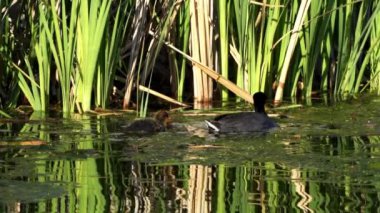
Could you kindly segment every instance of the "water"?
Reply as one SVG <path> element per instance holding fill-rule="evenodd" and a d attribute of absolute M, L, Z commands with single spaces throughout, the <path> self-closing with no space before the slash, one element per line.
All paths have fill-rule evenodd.
<path fill-rule="evenodd" d="M 172 114 L 181 129 L 148 136 L 123 134 L 123 128 L 134 116 L 130 114 L 106 114 L 79 116 L 63 119 L 55 115 L 45 117 L 35 113 L 26 119 L 0 120 L 0 212 L 222 212 L 379 212 L 380 170 L 380 111 L 378 98 L 364 98 L 326 105 L 322 103 L 300 108 L 292 108 L 275 111 L 288 117 L 276 119 L 282 128 L 267 135 L 235 135 L 211 137 L 202 128 L 203 120 L 212 118 L 210 112 L 196 113 L 191 111 Z M 191 132 L 185 131 L 185 125 L 191 125 Z"/>

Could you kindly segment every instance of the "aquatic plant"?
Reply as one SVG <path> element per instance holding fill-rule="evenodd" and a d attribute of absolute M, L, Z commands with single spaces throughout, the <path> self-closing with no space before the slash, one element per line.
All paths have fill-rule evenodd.
<path fill-rule="evenodd" d="M 22 48 L 27 48 L 29 42 L 28 38 L 29 34 L 25 33 L 29 30 L 26 17 L 23 18 L 16 14 L 20 14 L 26 9 L 19 4 L 21 3 L 8 0 L 2 0 L 0 3 L 0 108 L 6 109 L 16 107 L 20 96 L 20 88 L 18 84 L 18 73 L 14 71 L 12 62 L 23 61 Z"/>
<path fill-rule="evenodd" d="M 160 69 L 161 78 L 169 79 L 171 96 L 179 100 L 194 99 L 197 104 L 214 100 L 214 95 L 220 92 L 221 100 L 228 100 L 231 89 L 238 87 L 245 92 L 234 93 L 243 99 L 246 93 L 264 91 L 280 102 L 284 96 L 293 97 L 298 95 L 309 97 L 317 93 L 330 93 L 336 95 L 357 93 L 369 90 L 379 92 L 379 32 L 378 28 L 380 5 L 379 1 L 346 0 L 342 1 L 272 0 L 261 2 L 243 0 L 210 2 L 182 1 L 110 1 L 77 1 L 4 1 L 0 2 L 1 16 L 0 33 L 1 107 L 15 107 L 24 96 L 35 110 L 47 110 L 53 93 L 64 112 L 88 111 L 95 107 L 108 108 L 112 88 L 117 84 L 118 98 L 123 100 L 123 108 L 129 108 L 131 100 L 136 103 L 141 116 L 145 116 L 150 96 L 139 90 L 140 86 L 148 87 L 159 84 L 153 73 Z M 216 87 L 211 79 L 214 77 L 221 87 Z M 168 59 L 163 61 L 157 60 L 160 56 Z M 229 82 L 230 88 L 222 83 Z M 124 84 L 122 89 L 118 81 Z M 59 88 L 53 90 L 57 83 Z"/>
<path fill-rule="evenodd" d="M 74 51 L 76 44 L 77 37 L 76 34 L 77 21 L 78 1 L 74 0 L 67 6 L 71 9 L 68 17 L 65 1 L 62 1 L 58 6 L 55 0 L 50 0 L 50 4 L 44 5 L 40 5 L 40 17 L 43 21 L 45 30 L 49 41 L 51 51 L 55 62 L 56 70 L 60 87 L 62 106 L 63 111 L 67 113 L 74 111 L 74 104 L 75 98 L 72 92 L 72 80 L 74 73 Z M 56 7 L 60 8 L 59 12 Z"/>
<path fill-rule="evenodd" d="M 131 13 L 128 12 L 131 6 L 131 1 L 122 1 L 116 8 L 112 8 L 117 11 L 116 12 L 115 16 L 110 17 L 108 22 L 113 24 L 106 24 L 106 29 L 103 36 L 102 43 L 100 49 L 104 50 L 99 53 L 96 76 L 95 104 L 97 108 L 98 107 L 107 108 L 109 104 L 110 99 L 110 95 L 112 91 L 113 85 L 115 78 L 116 70 L 121 59 L 121 51 L 126 33 L 129 26 L 129 21 Z"/>

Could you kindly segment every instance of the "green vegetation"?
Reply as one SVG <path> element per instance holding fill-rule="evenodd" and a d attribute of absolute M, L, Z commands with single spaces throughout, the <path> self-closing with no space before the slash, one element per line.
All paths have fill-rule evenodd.
<path fill-rule="evenodd" d="M 379 175 L 380 138 L 378 118 L 379 114 L 378 105 L 380 98 L 371 96 L 325 106 L 316 105 L 309 107 L 287 109 L 288 118 L 280 121 L 285 128 L 267 135 L 232 135 L 215 138 L 202 138 L 189 132 L 170 131 L 165 133 L 145 136 L 124 134 L 122 127 L 133 119 L 133 115 L 129 113 L 107 115 L 84 115 L 74 114 L 67 118 L 61 118 L 59 112 L 54 115 L 40 112 L 33 112 L 30 117 L 23 116 L 16 119 L 2 119 L 0 125 L 0 190 L 4 195 L 0 197 L 0 212 L 98 212 L 128 212 L 132 209 L 163 212 L 261 212 L 264 208 L 273 213 L 282 208 L 287 212 L 313 211 L 318 212 L 328 211 L 337 212 L 342 209 L 349 212 L 357 212 L 364 209 L 369 212 L 376 212 L 379 206 L 378 199 L 380 190 Z M 191 125 L 202 121 L 209 116 L 186 113 L 175 114 L 184 123 Z"/>
<path fill-rule="evenodd" d="M 96 107 L 109 108 L 112 102 L 120 103 L 117 107 L 129 108 L 132 102 L 136 103 L 141 116 L 146 116 L 150 95 L 139 91 L 139 85 L 154 88 L 181 101 L 194 101 L 195 107 L 199 103 L 208 103 L 214 99 L 214 89 L 218 88 L 222 100 L 229 100 L 230 82 L 251 94 L 257 91 L 264 91 L 280 102 L 284 97 L 302 96 L 306 98 L 315 93 L 328 93 L 334 95 L 344 95 L 368 91 L 380 94 L 379 56 L 380 38 L 379 28 L 380 14 L 380 1 L 344 0 L 335 1 L 285 0 L 251 1 L 246 0 L 201 2 L 196 4 L 194 0 L 184 1 L 165 1 L 77 0 L 19 1 L 1 0 L 0 6 L 0 107 L 4 110 L 28 103 L 36 111 L 47 111 L 52 104 L 59 105 L 65 113 L 90 111 Z M 213 72 L 219 73 L 231 82 L 220 81 L 216 85 L 195 61 L 199 62 Z M 164 89 L 162 82 L 169 82 L 168 89 Z M 191 57 L 191 61 L 177 50 Z"/>

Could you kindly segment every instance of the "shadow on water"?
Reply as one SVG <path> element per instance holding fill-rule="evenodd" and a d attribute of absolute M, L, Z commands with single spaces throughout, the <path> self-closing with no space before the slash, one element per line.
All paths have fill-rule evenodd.
<path fill-rule="evenodd" d="M 287 115 L 287 118 L 277 119 L 281 126 L 279 130 L 263 135 L 234 135 L 215 137 L 191 133 L 182 128 L 149 136 L 128 135 L 123 132 L 123 128 L 134 116 L 125 114 L 109 115 L 76 116 L 64 119 L 34 114 L 28 119 L 0 120 L 0 212 L 7 212 L 209 212 L 289 212 L 298 211 L 317 212 L 326 211 L 335 212 L 339 211 L 352 212 L 364 211 L 373 212 L 379 211 L 380 173 L 380 112 L 377 99 L 369 100 L 337 103 L 329 107 L 317 106 L 290 109 L 279 112 Z M 208 115 L 185 116 L 186 113 L 175 113 L 174 117 L 183 127 L 189 124 L 202 132 L 202 122 Z"/>

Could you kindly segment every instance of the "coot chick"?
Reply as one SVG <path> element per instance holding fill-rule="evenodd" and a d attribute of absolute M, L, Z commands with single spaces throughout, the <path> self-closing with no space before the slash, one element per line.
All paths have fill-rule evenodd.
<path fill-rule="evenodd" d="M 230 133 L 253 132 L 265 132 L 269 130 L 279 126 L 273 120 L 268 117 L 265 111 L 265 106 L 266 96 L 263 92 L 258 92 L 253 95 L 254 105 L 254 112 L 244 112 L 228 114 L 224 114 L 216 117 L 214 120 L 210 121 L 205 120 L 210 132 L 217 133 Z"/>
<path fill-rule="evenodd" d="M 170 127 L 171 119 L 168 113 L 169 112 L 163 111 L 165 110 L 161 110 L 156 113 L 155 114 L 154 118 L 150 118 L 140 119 L 134 121 L 124 129 L 128 133 L 146 134 L 151 133 L 166 131 L 166 129 Z"/>

